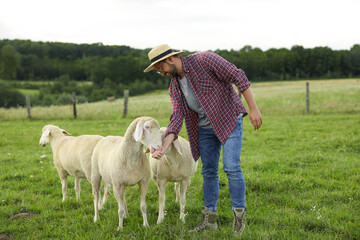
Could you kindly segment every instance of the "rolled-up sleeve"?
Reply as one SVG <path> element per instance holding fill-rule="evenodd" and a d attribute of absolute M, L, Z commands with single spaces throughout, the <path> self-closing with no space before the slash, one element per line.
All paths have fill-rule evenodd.
<path fill-rule="evenodd" d="M 246 76 L 244 71 L 243 70 L 236 67 L 233 63 L 229 62 L 217 54 L 211 52 L 207 52 L 207 53 L 203 55 L 203 58 L 204 62 L 207 66 L 217 78 L 218 80 L 228 82 L 235 84 L 240 92 L 243 92 L 250 87 L 251 84 Z"/>

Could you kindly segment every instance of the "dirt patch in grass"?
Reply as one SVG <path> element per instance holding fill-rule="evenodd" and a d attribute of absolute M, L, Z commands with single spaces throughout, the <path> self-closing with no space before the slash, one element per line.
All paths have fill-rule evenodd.
<path fill-rule="evenodd" d="M 26 212 L 22 212 L 24 213 L 19 213 L 12 216 L 10 219 L 13 220 L 23 219 L 30 218 L 36 215 L 37 214 Z"/>
<path fill-rule="evenodd" d="M 0 240 L 10 240 L 11 239 L 10 236 L 11 235 L 5 234 L 0 234 Z"/>

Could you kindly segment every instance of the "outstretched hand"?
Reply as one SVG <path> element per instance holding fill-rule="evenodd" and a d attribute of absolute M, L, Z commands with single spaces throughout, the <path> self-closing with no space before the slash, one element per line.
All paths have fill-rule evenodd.
<path fill-rule="evenodd" d="M 175 135 L 174 133 L 170 133 L 163 139 L 163 143 L 161 148 L 156 150 L 153 150 L 151 153 L 152 158 L 159 159 L 164 155 L 166 151 L 170 144 L 174 141 L 175 137 Z"/>
<path fill-rule="evenodd" d="M 164 147 L 160 148 L 162 149 L 152 151 L 151 154 L 152 158 L 159 159 L 163 156 L 165 152 Z"/>

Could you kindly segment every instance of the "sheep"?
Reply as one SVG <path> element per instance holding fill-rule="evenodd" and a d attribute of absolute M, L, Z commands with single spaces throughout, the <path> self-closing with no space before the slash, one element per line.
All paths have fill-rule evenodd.
<path fill-rule="evenodd" d="M 42 130 L 42 134 L 39 143 L 43 147 L 50 144 L 53 154 L 54 163 L 60 177 L 62 186 L 63 202 L 67 199 L 67 179 L 68 175 L 75 176 L 75 184 L 76 200 L 80 201 L 80 178 L 86 178 L 91 183 L 91 158 L 94 147 L 103 137 L 98 135 L 82 135 L 77 137 L 69 136 L 65 136 L 64 134 L 70 135 L 68 132 L 54 125 L 45 125 Z M 104 196 L 102 204 L 98 207 L 102 208 L 106 200 L 111 186 L 105 186 Z"/>
<path fill-rule="evenodd" d="M 185 223 L 185 215 L 186 191 L 191 182 L 191 178 L 197 170 L 198 162 L 194 160 L 192 156 L 189 142 L 185 139 L 179 136 L 168 148 L 164 155 L 159 159 L 152 158 L 150 153 L 150 166 L 152 174 L 152 178 L 158 187 L 159 193 L 159 212 L 157 224 L 160 224 L 164 218 L 165 196 L 166 185 L 167 181 L 171 182 L 175 182 L 176 202 L 180 201 L 180 219 Z M 167 128 L 161 128 L 160 130 L 163 138 Z"/>
<path fill-rule="evenodd" d="M 101 178 L 107 184 L 113 184 L 113 193 L 118 203 L 118 212 L 119 222 L 118 231 L 123 229 L 123 220 L 128 214 L 125 198 L 125 187 L 139 184 L 140 200 L 140 207 L 142 214 L 144 227 L 148 226 L 146 208 L 147 208 L 145 200 L 150 174 L 149 161 L 146 156 L 144 146 L 154 149 L 160 149 L 162 142 L 159 123 L 154 119 L 150 117 L 139 117 L 133 121 L 127 129 L 124 137 L 116 136 L 108 136 L 99 141 L 93 152 L 92 159 L 92 175 L 91 180 L 94 199 L 94 209 L 95 211 L 94 222 L 99 221 L 98 203 L 100 199 L 99 189 Z"/>

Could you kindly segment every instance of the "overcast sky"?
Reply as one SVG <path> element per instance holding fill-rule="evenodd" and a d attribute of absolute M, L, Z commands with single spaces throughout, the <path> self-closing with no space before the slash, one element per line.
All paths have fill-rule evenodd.
<path fill-rule="evenodd" d="M 265 50 L 272 48 L 290 48 L 294 45 L 301 45 L 308 49 L 319 46 L 327 46 L 334 50 L 343 49 L 349 50 L 354 44 L 360 44 L 360 0 L 32 0 L 0 0 L 0 39 L 29 39 L 33 41 L 50 41 L 78 43 L 93 43 L 100 42 L 106 45 L 125 45 L 140 49 L 151 48 L 157 45 L 165 43 L 176 49 L 194 51 L 225 49 L 231 49 L 238 50 L 247 45 Z"/>

